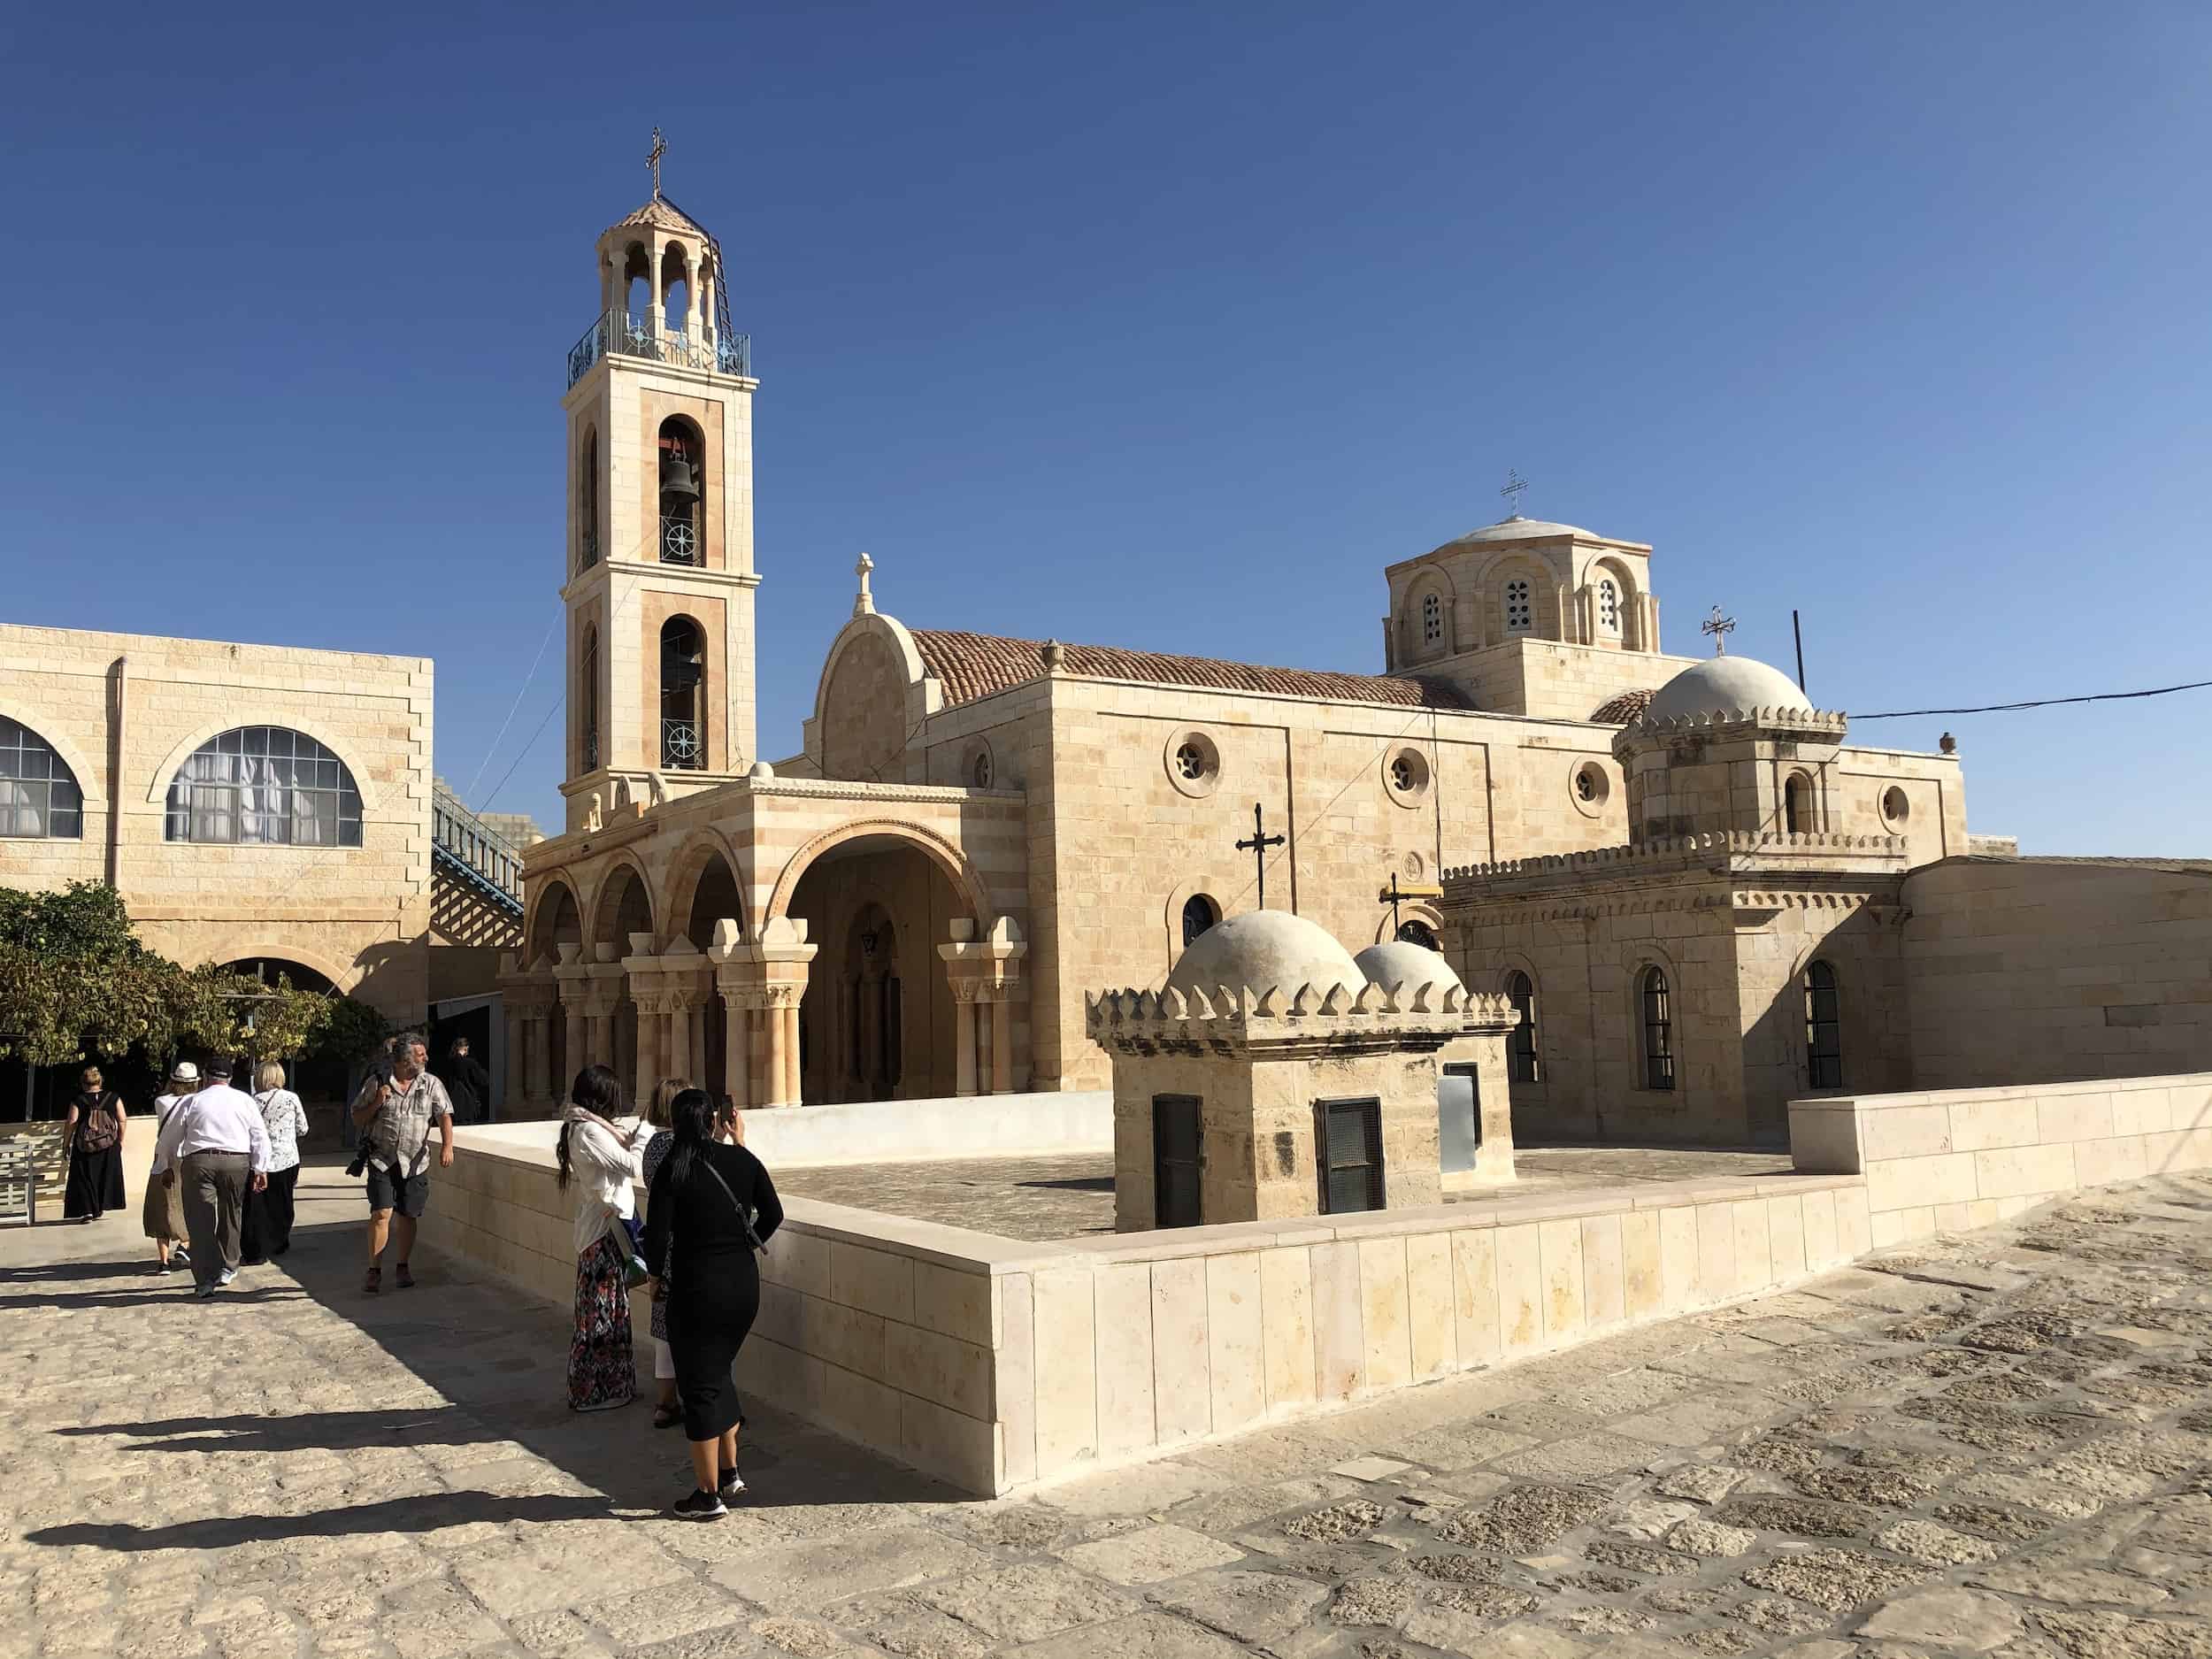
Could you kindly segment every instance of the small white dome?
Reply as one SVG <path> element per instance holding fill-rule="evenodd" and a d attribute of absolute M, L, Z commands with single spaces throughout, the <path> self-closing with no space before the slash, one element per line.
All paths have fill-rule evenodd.
<path fill-rule="evenodd" d="M 1197 990 L 1211 996 L 1219 987 L 1250 987 L 1256 994 L 1275 988 L 1289 995 L 1310 983 L 1318 995 L 1339 985 L 1356 994 L 1365 982 L 1351 956 L 1335 938 L 1315 923 L 1287 912 L 1268 910 L 1235 916 L 1211 927 L 1187 949 L 1168 978 L 1167 987 L 1187 995 Z"/>
<path fill-rule="evenodd" d="M 764 761 L 757 761 L 749 768 L 747 775 L 749 779 L 764 780 L 775 779 L 776 774 L 772 764 Z"/>
<path fill-rule="evenodd" d="M 1655 693 L 1641 718 L 1652 723 L 1680 718 L 1712 715 L 1731 716 L 1761 707 L 1810 710 L 1809 702 L 1795 683 L 1778 669 L 1746 657 L 1717 656 L 1680 672 Z"/>
<path fill-rule="evenodd" d="M 1557 522 L 1535 520 L 1515 515 L 1499 522 L 1475 529 L 1455 539 L 1452 545 L 1486 544 L 1571 537 L 1587 540 L 1600 540 L 1594 534 L 1581 527 Z"/>
<path fill-rule="evenodd" d="M 1432 983 L 1442 989 L 1464 989 L 1459 978 L 1440 953 L 1404 940 L 1394 940 L 1370 946 L 1356 954 L 1355 964 L 1369 981 L 1386 987 L 1402 984 L 1412 989 Z"/>

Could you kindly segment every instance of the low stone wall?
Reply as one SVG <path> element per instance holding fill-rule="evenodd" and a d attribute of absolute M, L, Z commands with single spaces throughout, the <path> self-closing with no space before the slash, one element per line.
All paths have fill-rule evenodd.
<path fill-rule="evenodd" d="M 1038 1244 L 796 1198 L 763 1260 L 763 1313 L 739 1364 L 741 1388 L 972 1492 L 993 1494 L 1300 1417 L 1790 1284 L 1854 1258 L 1871 1245 L 1863 1180 L 1786 1175 L 1680 1182 L 1286 1222 L 1258 1222 Z M 459 1129 L 455 1168 L 436 1176 L 422 1240 L 562 1307 L 573 1298 L 571 1205 L 554 1183 L 550 1125 Z"/>
<path fill-rule="evenodd" d="M 1111 1156 L 1114 1148 L 1111 1091 L 1071 1091 L 927 1099 L 759 1110 L 743 1113 L 747 1143 L 772 1167 L 1090 1153 Z"/>
<path fill-rule="evenodd" d="M 2000 1223 L 2045 1200 L 2090 1187 L 2212 1167 L 2212 1072 L 1793 1101 L 1790 1105 L 1792 1156 L 1800 1172 L 1864 1175 L 1874 1247 Z"/>

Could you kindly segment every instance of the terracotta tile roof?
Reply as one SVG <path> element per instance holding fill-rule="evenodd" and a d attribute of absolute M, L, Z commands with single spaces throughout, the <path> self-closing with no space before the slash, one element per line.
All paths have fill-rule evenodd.
<path fill-rule="evenodd" d="M 1064 646 L 1065 671 L 1079 675 L 1204 688 L 1453 710 L 1474 710 L 1477 706 L 1459 687 L 1446 681 L 1407 676 L 1371 676 L 1269 667 L 1212 659 L 1069 643 Z M 1041 641 L 958 631 L 914 629 L 910 633 L 928 672 L 941 681 L 948 706 L 964 703 L 1041 676 Z"/>
<path fill-rule="evenodd" d="M 1599 705 L 1589 718 L 1593 723 L 1626 725 L 1637 719 L 1652 702 L 1655 693 L 1648 689 L 1636 689 L 1619 694 Z"/>

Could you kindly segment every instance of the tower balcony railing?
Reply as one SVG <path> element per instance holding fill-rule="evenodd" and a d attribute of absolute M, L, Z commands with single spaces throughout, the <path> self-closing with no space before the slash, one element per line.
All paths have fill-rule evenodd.
<path fill-rule="evenodd" d="M 655 326 L 651 319 L 630 315 L 623 310 L 611 310 L 595 319 L 568 354 L 567 386 L 572 387 L 603 357 L 625 357 L 750 378 L 749 335 L 695 336 L 687 330 Z"/>
<path fill-rule="evenodd" d="M 673 770 L 699 770 L 704 765 L 701 729 L 696 721 L 663 718 L 663 767 Z"/>

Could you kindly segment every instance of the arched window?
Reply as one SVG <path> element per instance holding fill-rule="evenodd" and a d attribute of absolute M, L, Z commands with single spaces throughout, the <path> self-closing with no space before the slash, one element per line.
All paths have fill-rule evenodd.
<path fill-rule="evenodd" d="M 661 423 L 657 437 L 659 496 L 659 562 L 694 565 L 703 564 L 703 505 L 705 480 L 704 444 L 698 429 L 687 420 L 674 416 Z"/>
<path fill-rule="evenodd" d="M 1671 1090 L 1675 1086 L 1675 1066 L 1672 1041 L 1671 990 L 1663 970 L 1654 965 L 1646 969 L 1640 979 L 1644 1087 L 1655 1090 Z"/>
<path fill-rule="evenodd" d="M 1439 644 L 1443 639 L 1443 619 L 1441 597 L 1436 593 L 1432 591 L 1424 595 L 1421 603 L 1422 636 L 1425 646 Z"/>
<path fill-rule="evenodd" d="M 600 765 L 600 681 L 597 634 L 588 627 L 580 657 L 576 686 L 579 772 L 588 772 Z"/>
<path fill-rule="evenodd" d="M 577 508 L 577 568 L 580 571 L 595 566 L 600 557 L 598 529 L 599 517 L 599 444 L 595 430 L 588 428 L 580 457 Z"/>
<path fill-rule="evenodd" d="M 1527 973 L 1517 970 L 1507 976 L 1506 993 L 1517 1020 L 1507 1044 L 1509 1081 L 1532 1084 L 1540 1080 L 1535 994 L 1532 981 Z"/>
<path fill-rule="evenodd" d="M 1505 584 L 1505 627 L 1509 634 L 1528 633 L 1532 629 L 1532 585 L 1527 579 L 1513 579 Z"/>
<path fill-rule="evenodd" d="M 48 743 L 14 720 L 0 716 L 0 838 L 81 840 L 82 833 L 81 790 L 70 768 Z"/>
<path fill-rule="evenodd" d="M 1839 1002 L 1836 975 L 1832 964 L 1821 959 L 1809 964 L 1803 977 L 1807 1031 L 1808 1082 L 1814 1089 L 1834 1089 L 1842 1087 Z"/>
<path fill-rule="evenodd" d="M 1437 935 L 1428 925 L 1417 918 L 1409 918 L 1401 922 L 1394 936 L 1398 941 L 1414 944 L 1432 951 L 1440 949 Z"/>
<path fill-rule="evenodd" d="M 672 618 L 661 630 L 662 764 L 669 769 L 696 770 L 705 766 L 703 634 L 698 625 L 687 617 Z"/>
<path fill-rule="evenodd" d="M 1609 634 L 1617 632 L 1619 625 L 1619 598 L 1617 585 L 1610 578 L 1601 580 L 1597 589 L 1598 617 L 1601 628 Z"/>
<path fill-rule="evenodd" d="M 1816 826 L 1810 780 L 1803 772 L 1793 772 L 1785 781 L 1783 802 L 1784 829 L 1788 833 L 1809 833 Z"/>
<path fill-rule="evenodd" d="M 1181 924 L 1183 946 L 1187 949 L 1219 922 L 1220 917 L 1218 907 L 1208 895 L 1195 894 L 1187 899 L 1182 910 Z"/>
<path fill-rule="evenodd" d="M 357 848 L 362 845 L 362 805 L 354 778 L 341 760 L 315 739 L 285 727 L 248 726 L 231 729 L 203 745 L 180 766 L 167 793 L 165 840 L 202 844 L 264 844 Z"/>

